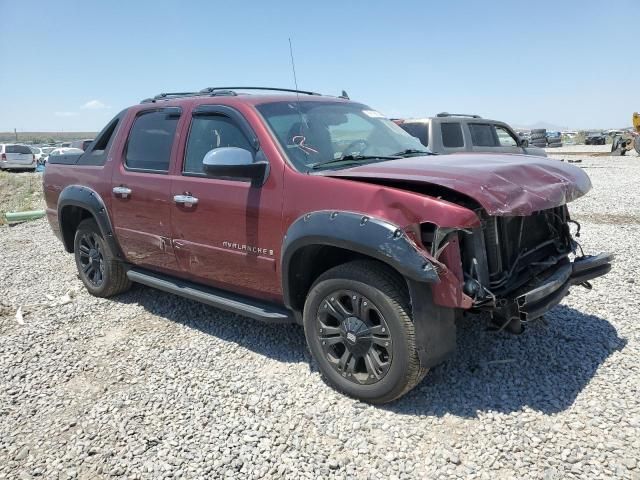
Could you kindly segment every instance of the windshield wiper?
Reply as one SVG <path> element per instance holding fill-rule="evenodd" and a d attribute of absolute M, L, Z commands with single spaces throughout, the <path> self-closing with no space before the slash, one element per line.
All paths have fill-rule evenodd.
<path fill-rule="evenodd" d="M 393 154 L 394 156 L 398 156 L 403 157 L 415 155 L 437 155 L 429 150 L 410 149 L 406 149 L 399 152 Z"/>
<path fill-rule="evenodd" d="M 351 155 L 346 155 L 339 158 L 327 161 L 314 164 L 311 168 L 315 170 L 327 165 L 335 164 L 343 162 L 356 162 L 370 160 L 392 160 L 402 158 L 398 155 L 389 156 L 371 155 L 353 155 L 349 154 Z"/>

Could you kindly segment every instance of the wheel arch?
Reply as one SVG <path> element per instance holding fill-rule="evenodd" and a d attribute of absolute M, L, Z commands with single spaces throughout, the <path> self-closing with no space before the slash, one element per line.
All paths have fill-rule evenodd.
<path fill-rule="evenodd" d="M 112 226 L 105 203 L 97 192 L 87 187 L 78 185 L 70 185 L 63 190 L 58 200 L 58 221 L 63 243 L 66 251 L 70 253 L 74 252 L 74 236 L 80 222 L 87 218 L 93 218 L 96 222 L 107 245 L 114 257 L 123 258 L 122 252 L 113 233 Z"/>
<path fill-rule="evenodd" d="M 339 211 L 319 211 L 306 214 L 292 223 L 285 236 L 283 244 L 281 266 L 283 298 L 286 306 L 296 312 L 302 311 L 307 293 L 317 277 L 334 266 L 356 259 L 369 259 L 376 260 L 386 265 L 405 278 L 420 282 L 433 283 L 439 280 L 436 268 L 429 259 L 413 242 L 402 229 L 386 221 L 358 213 Z"/>

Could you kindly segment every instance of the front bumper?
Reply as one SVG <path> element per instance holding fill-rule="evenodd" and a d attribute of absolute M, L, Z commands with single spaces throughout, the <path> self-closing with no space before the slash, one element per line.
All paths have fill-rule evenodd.
<path fill-rule="evenodd" d="M 551 268 L 510 297 L 501 299 L 495 313 L 504 318 L 517 318 L 523 321 L 529 321 L 540 317 L 559 303 L 567 294 L 570 287 L 574 285 L 583 285 L 589 287 L 588 281 L 610 272 L 613 255 L 608 253 L 602 253 L 595 256 L 585 256 L 578 258 L 572 262 L 566 261 Z"/>

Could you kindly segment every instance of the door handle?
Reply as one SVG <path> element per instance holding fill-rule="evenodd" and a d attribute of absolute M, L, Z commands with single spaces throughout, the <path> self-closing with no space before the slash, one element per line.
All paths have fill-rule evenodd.
<path fill-rule="evenodd" d="M 128 198 L 130 195 L 132 191 L 130 188 L 123 186 L 118 186 L 113 188 L 113 193 L 118 196 L 121 196 L 121 198 Z"/>
<path fill-rule="evenodd" d="M 186 207 L 190 207 L 198 204 L 198 198 L 192 196 L 187 194 L 183 194 L 181 195 L 176 195 L 172 198 L 176 204 L 180 204 Z"/>

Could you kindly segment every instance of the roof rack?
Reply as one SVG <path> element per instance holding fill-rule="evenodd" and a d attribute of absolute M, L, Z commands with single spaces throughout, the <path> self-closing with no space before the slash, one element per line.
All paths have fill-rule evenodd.
<path fill-rule="evenodd" d="M 298 93 L 308 95 L 314 95 L 318 96 L 322 94 L 316 92 L 293 89 L 282 88 L 268 87 L 250 87 L 209 87 L 202 90 L 201 89 L 201 93 L 215 93 L 220 90 L 224 91 L 247 90 L 252 90 L 275 91 L 283 92 Z"/>
<path fill-rule="evenodd" d="M 438 117 L 465 117 L 478 118 L 482 118 L 482 117 L 478 115 L 468 114 L 460 114 L 444 112 L 442 112 L 435 115 Z"/>
<path fill-rule="evenodd" d="M 141 103 L 154 103 L 159 100 L 167 100 L 177 98 L 200 96 L 236 96 L 237 94 L 234 90 L 256 90 L 271 91 L 288 92 L 309 95 L 314 95 L 319 96 L 320 94 L 315 92 L 283 88 L 265 87 L 208 87 L 197 92 L 173 92 L 161 93 L 152 97 L 142 100 Z"/>

